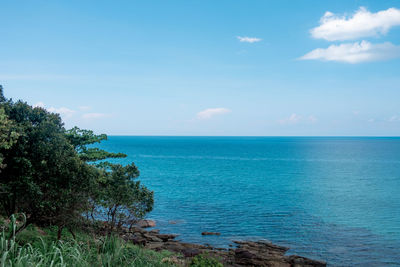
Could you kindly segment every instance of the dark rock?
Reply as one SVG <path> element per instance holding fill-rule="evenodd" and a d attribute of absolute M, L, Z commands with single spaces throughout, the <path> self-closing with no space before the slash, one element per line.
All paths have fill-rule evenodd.
<path fill-rule="evenodd" d="M 147 231 L 139 227 L 132 227 L 130 230 L 131 233 L 136 233 L 140 232 L 138 233 L 143 233 L 147 232 Z"/>
<path fill-rule="evenodd" d="M 238 267 L 243 266 L 280 267 L 325 267 L 327 263 L 320 261 L 314 260 L 294 255 L 286 256 L 285 254 L 289 248 L 277 245 L 264 241 L 234 241 L 237 247 L 228 249 L 217 248 L 207 245 L 202 245 L 182 242 L 174 240 L 177 235 L 165 234 L 160 234 L 158 230 L 147 231 L 140 228 L 134 228 L 130 232 L 120 235 L 124 240 L 129 241 L 135 244 L 145 246 L 146 248 L 158 251 L 165 250 L 181 254 L 186 258 L 190 258 L 203 253 L 219 259 L 226 266 L 234 266 Z M 183 260 L 186 263 L 191 261 L 191 259 Z"/>
<path fill-rule="evenodd" d="M 157 234 L 156 236 L 162 240 L 164 242 L 166 242 L 170 240 L 174 239 L 179 235 L 167 234 Z"/>
<path fill-rule="evenodd" d="M 219 237 L 220 233 L 218 232 L 203 232 L 200 234 L 205 235 L 218 235 Z"/>
<path fill-rule="evenodd" d="M 163 243 L 161 242 L 151 242 L 153 243 L 148 243 L 146 244 L 146 248 L 153 250 L 161 250 L 163 246 Z"/>
<path fill-rule="evenodd" d="M 188 248 L 181 251 L 181 253 L 186 257 L 193 257 L 198 255 L 202 253 L 201 252 L 199 249 L 193 248 Z"/>
<path fill-rule="evenodd" d="M 156 229 L 152 229 L 154 230 L 150 230 L 149 233 L 154 234 L 159 234 L 160 230 Z"/>
<path fill-rule="evenodd" d="M 143 220 L 139 220 L 136 224 L 138 226 L 143 228 L 154 227 L 156 226 L 156 222 L 154 220 L 150 220 L 144 219 Z"/>
<path fill-rule="evenodd" d="M 326 263 L 322 261 L 319 261 L 310 259 L 295 255 L 292 255 L 288 257 L 289 262 L 295 267 L 300 266 L 306 266 L 321 267 L 325 267 L 326 265 Z"/>
<path fill-rule="evenodd" d="M 152 242 L 163 242 L 163 240 L 154 235 L 152 235 L 148 233 L 144 233 L 143 235 L 144 239 L 145 237 L 147 241 Z"/>
<path fill-rule="evenodd" d="M 147 242 L 145 238 L 133 236 L 129 237 L 128 241 L 132 242 L 133 244 L 138 245 L 145 246 Z"/>

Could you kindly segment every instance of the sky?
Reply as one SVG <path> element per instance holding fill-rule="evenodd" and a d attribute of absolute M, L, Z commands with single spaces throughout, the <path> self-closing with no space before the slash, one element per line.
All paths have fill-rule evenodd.
<path fill-rule="evenodd" d="M 398 136 L 400 132 L 400 1 L 305 0 L 301 1 L 285 0 L 268 1 L 246 0 L 196 0 L 93 1 L 16 1 L 0 0 L 0 80 L 6 96 L 15 100 L 22 99 L 32 105 L 39 106 L 60 114 L 67 128 L 78 127 L 112 135 L 313 136 Z"/>

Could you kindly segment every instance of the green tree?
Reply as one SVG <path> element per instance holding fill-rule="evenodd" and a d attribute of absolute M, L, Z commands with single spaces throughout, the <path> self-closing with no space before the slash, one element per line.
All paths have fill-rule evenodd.
<path fill-rule="evenodd" d="M 89 130 L 82 130 L 76 127 L 70 130 L 66 131 L 59 115 L 51 113 L 40 107 L 34 108 L 26 103 L 21 101 L 14 102 L 5 98 L 0 86 L 0 156 L 2 168 L 0 174 L 0 205 L 3 214 L 10 215 L 19 212 L 27 213 L 27 224 L 34 223 L 41 225 L 57 225 L 59 229 L 59 238 L 63 228 L 78 223 L 84 213 L 95 221 L 103 219 L 108 222 L 111 230 L 134 222 L 153 209 L 153 193 L 135 179 L 140 175 L 137 167 L 132 163 L 125 166 L 108 163 L 105 159 L 127 157 L 121 153 L 112 153 L 92 146 L 108 138 L 105 134 L 97 135 Z"/>
<path fill-rule="evenodd" d="M 15 102 L 6 99 L 1 95 L 1 105 L 6 116 L 16 127 L 18 139 L 10 149 L 2 147 L 0 151 L 4 158 L 3 163 L 5 167 L 0 174 L 0 184 L 1 188 L 0 201 L 4 213 L 9 216 L 14 213 L 23 212 L 28 215 L 28 223 L 35 223 L 41 225 L 51 224 L 63 227 L 74 222 L 80 218 L 83 211 L 87 208 L 88 192 L 99 173 L 97 169 L 81 160 L 74 148 L 66 137 L 64 127 L 59 115 L 48 112 L 41 108 L 34 108 L 21 101 Z"/>
<path fill-rule="evenodd" d="M 108 139 L 105 134 L 96 135 L 93 131 L 87 130 L 83 130 L 75 127 L 67 132 L 67 137 L 78 153 L 81 159 L 85 161 L 93 164 L 102 172 L 98 177 L 96 186 L 91 188 L 91 207 L 87 212 L 86 216 L 92 218 L 92 220 L 100 219 L 107 222 L 110 231 L 117 229 L 124 225 L 128 225 L 132 226 L 136 221 L 145 216 L 145 214 L 151 211 L 154 203 L 153 192 L 149 190 L 138 181 L 136 180 L 139 176 L 139 171 L 133 162 L 125 166 L 118 164 L 113 164 L 104 160 L 112 158 L 116 158 L 127 157 L 122 153 L 113 153 L 91 146 Z"/>
<path fill-rule="evenodd" d="M 9 120 L 7 115 L 6 115 L 4 110 L 3 107 L 0 107 L 0 150 L 7 150 L 11 148 L 16 142 L 19 136 L 19 134 L 17 133 L 15 124 L 10 120 Z M 6 166 L 4 165 L 3 164 L 4 156 L 0 152 L 0 170 Z M 0 90 L 2 89 L 0 85 Z M 1 91 L 0 92 L 0 96 L 1 95 Z"/>
<path fill-rule="evenodd" d="M 125 166 L 118 164 L 111 164 L 106 162 L 98 165 L 104 172 L 104 179 L 99 182 L 100 196 L 96 212 L 97 216 L 108 222 L 109 230 L 119 229 L 124 225 L 129 225 L 130 227 L 146 214 L 152 210 L 154 202 L 153 197 L 153 192 L 149 190 L 138 181 L 134 181 L 139 175 L 139 171 L 133 163 Z"/>
<path fill-rule="evenodd" d="M 98 135 L 94 134 L 94 132 L 90 130 L 79 129 L 78 127 L 74 127 L 66 132 L 66 136 L 70 143 L 74 146 L 75 150 L 79 153 L 79 157 L 83 160 L 87 162 L 93 162 L 106 159 L 113 158 L 123 158 L 128 155 L 121 153 L 113 153 L 94 147 L 87 147 L 96 143 L 100 143 L 102 141 L 107 140 L 107 135 L 103 134 Z"/>

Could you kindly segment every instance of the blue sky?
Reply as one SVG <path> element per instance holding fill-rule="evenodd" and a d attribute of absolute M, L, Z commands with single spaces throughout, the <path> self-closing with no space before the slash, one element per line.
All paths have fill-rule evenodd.
<path fill-rule="evenodd" d="M 398 136 L 400 128 L 400 1 L 289 1 L 160 1 L 0 1 L 1 18 L 0 29 L 0 83 L 4 86 L 6 96 L 40 106 L 61 114 L 67 127 L 77 126 L 113 135 L 380 135 Z"/>

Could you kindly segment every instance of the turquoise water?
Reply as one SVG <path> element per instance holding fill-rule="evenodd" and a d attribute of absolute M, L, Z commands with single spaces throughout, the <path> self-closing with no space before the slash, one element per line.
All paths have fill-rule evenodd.
<path fill-rule="evenodd" d="M 148 217 L 158 221 L 157 228 L 168 233 L 179 233 L 181 240 L 216 245 L 225 247 L 234 239 L 265 239 L 292 248 L 289 252 L 327 261 L 333 266 L 400 266 L 400 138 L 282 137 L 130 137 L 114 136 L 100 146 L 111 151 L 127 153 L 129 158 L 117 160 L 122 163 L 135 162 L 141 171 L 140 180 L 155 192 L 155 209 Z M 221 236 L 201 236 L 202 231 L 220 232 Z"/>

